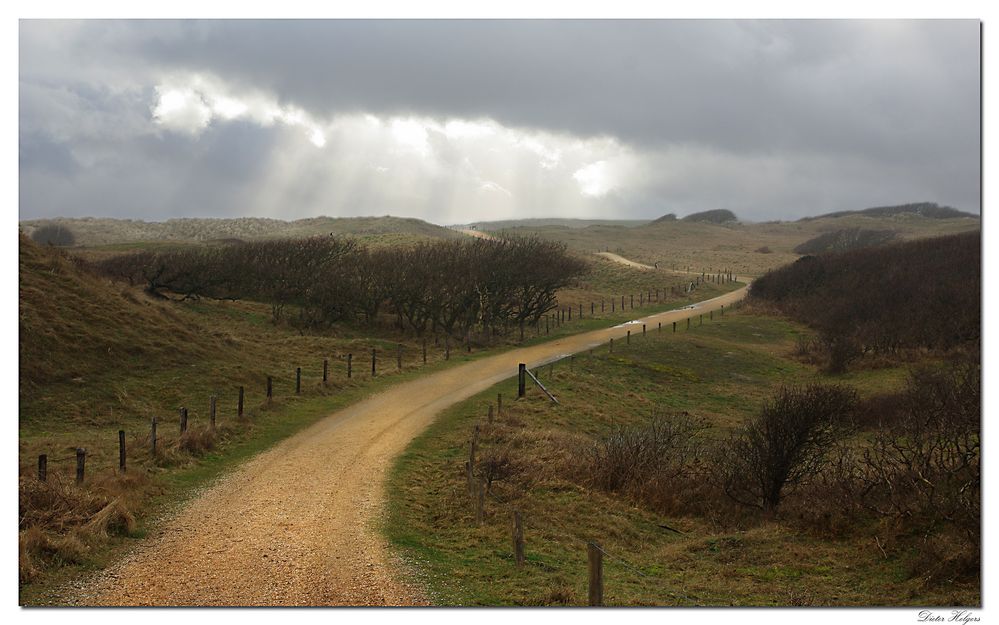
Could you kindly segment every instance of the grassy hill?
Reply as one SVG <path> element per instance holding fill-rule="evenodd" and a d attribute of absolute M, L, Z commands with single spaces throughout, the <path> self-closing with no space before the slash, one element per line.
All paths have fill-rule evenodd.
<path fill-rule="evenodd" d="M 461 235 L 451 230 L 417 219 L 386 216 L 342 218 L 319 217 L 289 221 L 265 218 L 235 218 L 231 219 L 199 218 L 172 219 L 161 222 L 149 222 L 138 220 L 98 218 L 62 218 L 21 221 L 21 231 L 29 236 L 42 227 L 54 225 L 71 232 L 78 246 L 109 246 L 142 242 L 209 242 L 231 239 L 288 238 L 334 234 L 340 236 L 353 236 L 371 243 L 395 243 L 405 239 L 437 238 L 453 238 Z"/>

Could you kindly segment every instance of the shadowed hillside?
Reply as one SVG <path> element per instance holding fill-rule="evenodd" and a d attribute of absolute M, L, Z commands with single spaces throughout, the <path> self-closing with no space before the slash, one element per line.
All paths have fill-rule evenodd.
<path fill-rule="evenodd" d="M 76 379 L 81 377 L 147 366 L 152 360 L 177 364 L 219 346 L 218 338 L 197 333 L 196 327 L 189 318 L 176 308 L 156 301 L 92 273 L 86 267 L 60 251 L 42 247 L 21 235 L 19 245 L 19 335 L 21 396 L 30 395 L 39 385 Z"/>

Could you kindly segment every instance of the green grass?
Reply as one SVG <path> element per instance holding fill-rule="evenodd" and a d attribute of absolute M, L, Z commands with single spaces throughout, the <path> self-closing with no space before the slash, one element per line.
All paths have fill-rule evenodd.
<path fill-rule="evenodd" d="M 808 329 L 782 319 L 730 312 L 700 326 L 651 329 L 645 338 L 633 336 L 631 345 L 616 341 L 613 355 L 605 347 L 535 371 L 561 402 L 556 407 L 533 386 L 524 400 L 508 403 L 493 424 L 484 423 L 486 408 L 498 392 L 514 397 L 516 380 L 508 380 L 446 411 L 397 459 L 389 478 L 389 506 L 383 529 L 390 542 L 418 569 L 434 602 L 444 605 L 585 605 L 587 569 L 586 542 L 598 541 L 612 557 L 605 557 L 605 602 L 614 605 L 860 605 L 977 604 L 978 589 L 960 585 L 924 587 L 908 576 L 907 554 L 893 552 L 883 559 L 869 535 L 824 538 L 785 520 L 724 524 L 692 514 L 667 519 L 636 503 L 582 486 L 573 473 L 591 441 L 619 425 L 642 423 L 657 406 L 688 411 L 707 420 L 717 436 L 745 421 L 778 384 L 831 380 L 791 356 L 797 336 Z M 474 500 L 468 495 L 464 475 L 472 427 L 481 424 L 479 461 L 506 457 L 511 475 L 493 483 L 482 527 L 474 525 Z M 907 371 L 903 366 L 851 373 L 835 380 L 856 385 L 863 396 L 901 385 Z M 514 508 L 523 512 L 527 563 L 521 570 L 513 565 L 510 518 Z M 662 524 L 681 530 L 680 534 L 661 528 Z"/>

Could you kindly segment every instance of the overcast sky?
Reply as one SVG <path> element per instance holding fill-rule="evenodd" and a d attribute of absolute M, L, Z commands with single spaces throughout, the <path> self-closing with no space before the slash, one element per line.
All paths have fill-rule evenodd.
<path fill-rule="evenodd" d="M 103 216 L 153 220 L 189 216 L 262 216 L 289 219 L 312 216 L 401 215 L 445 223 L 529 217 L 645 218 L 727 207 L 745 220 L 787 219 L 837 210 L 928 200 L 979 213 L 980 151 L 979 23 L 975 21 L 409 21 L 100 21 L 78 22 L 24 21 L 20 25 L 19 104 L 20 218 Z"/>

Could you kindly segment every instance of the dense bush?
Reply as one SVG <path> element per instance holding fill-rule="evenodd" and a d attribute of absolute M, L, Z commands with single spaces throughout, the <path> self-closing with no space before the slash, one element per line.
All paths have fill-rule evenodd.
<path fill-rule="evenodd" d="M 751 288 L 751 298 L 774 305 L 783 312 L 817 330 L 830 358 L 829 367 L 832 371 L 844 370 L 855 358 L 867 353 L 894 353 L 903 348 L 947 349 L 980 341 L 980 305 L 981 277 L 980 232 L 975 232 L 817 256 L 804 256 L 794 263 L 771 272 L 755 281 Z"/>
<path fill-rule="evenodd" d="M 857 228 L 851 228 L 823 233 L 795 247 L 794 252 L 800 254 L 816 254 L 865 248 L 884 244 L 897 238 L 897 234 L 889 230 L 873 230 Z"/>
<path fill-rule="evenodd" d="M 298 321 L 310 327 L 345 320 L 373 321 L 383 314 L 391 314 L 398 326 L 422 334 L 428 330 L 462 337 L 473 328 L 498 334 L 531 325 L 556 306 L 556 292 L 587 270 L 584 262 L 568 254 L 562 244 L 529 237 L 500 240 L 466 239 L 423 242 L 410 247 L 368 249 L 347 238 L 315 237 L 303 239 L 262 241 L 161 252 L 141 252 L 114 257 L 98 264 L 105 274 L 144 286 L 148 292 L 159 296 L 206 297 L 224 299 L 250 299 L 271 304 L 274 321 L 280 321 L 289 305 L 298 310 Z"/>
<path fill-rule="evenodd" d="M 75 244 L 75 237 L 69 229 L 59 225 L 53 224 L 49 224 L 38 228 L 32 232 L 31 236 L 32 240 L 42 245 L 65 246 L 70 246 Z"/>

